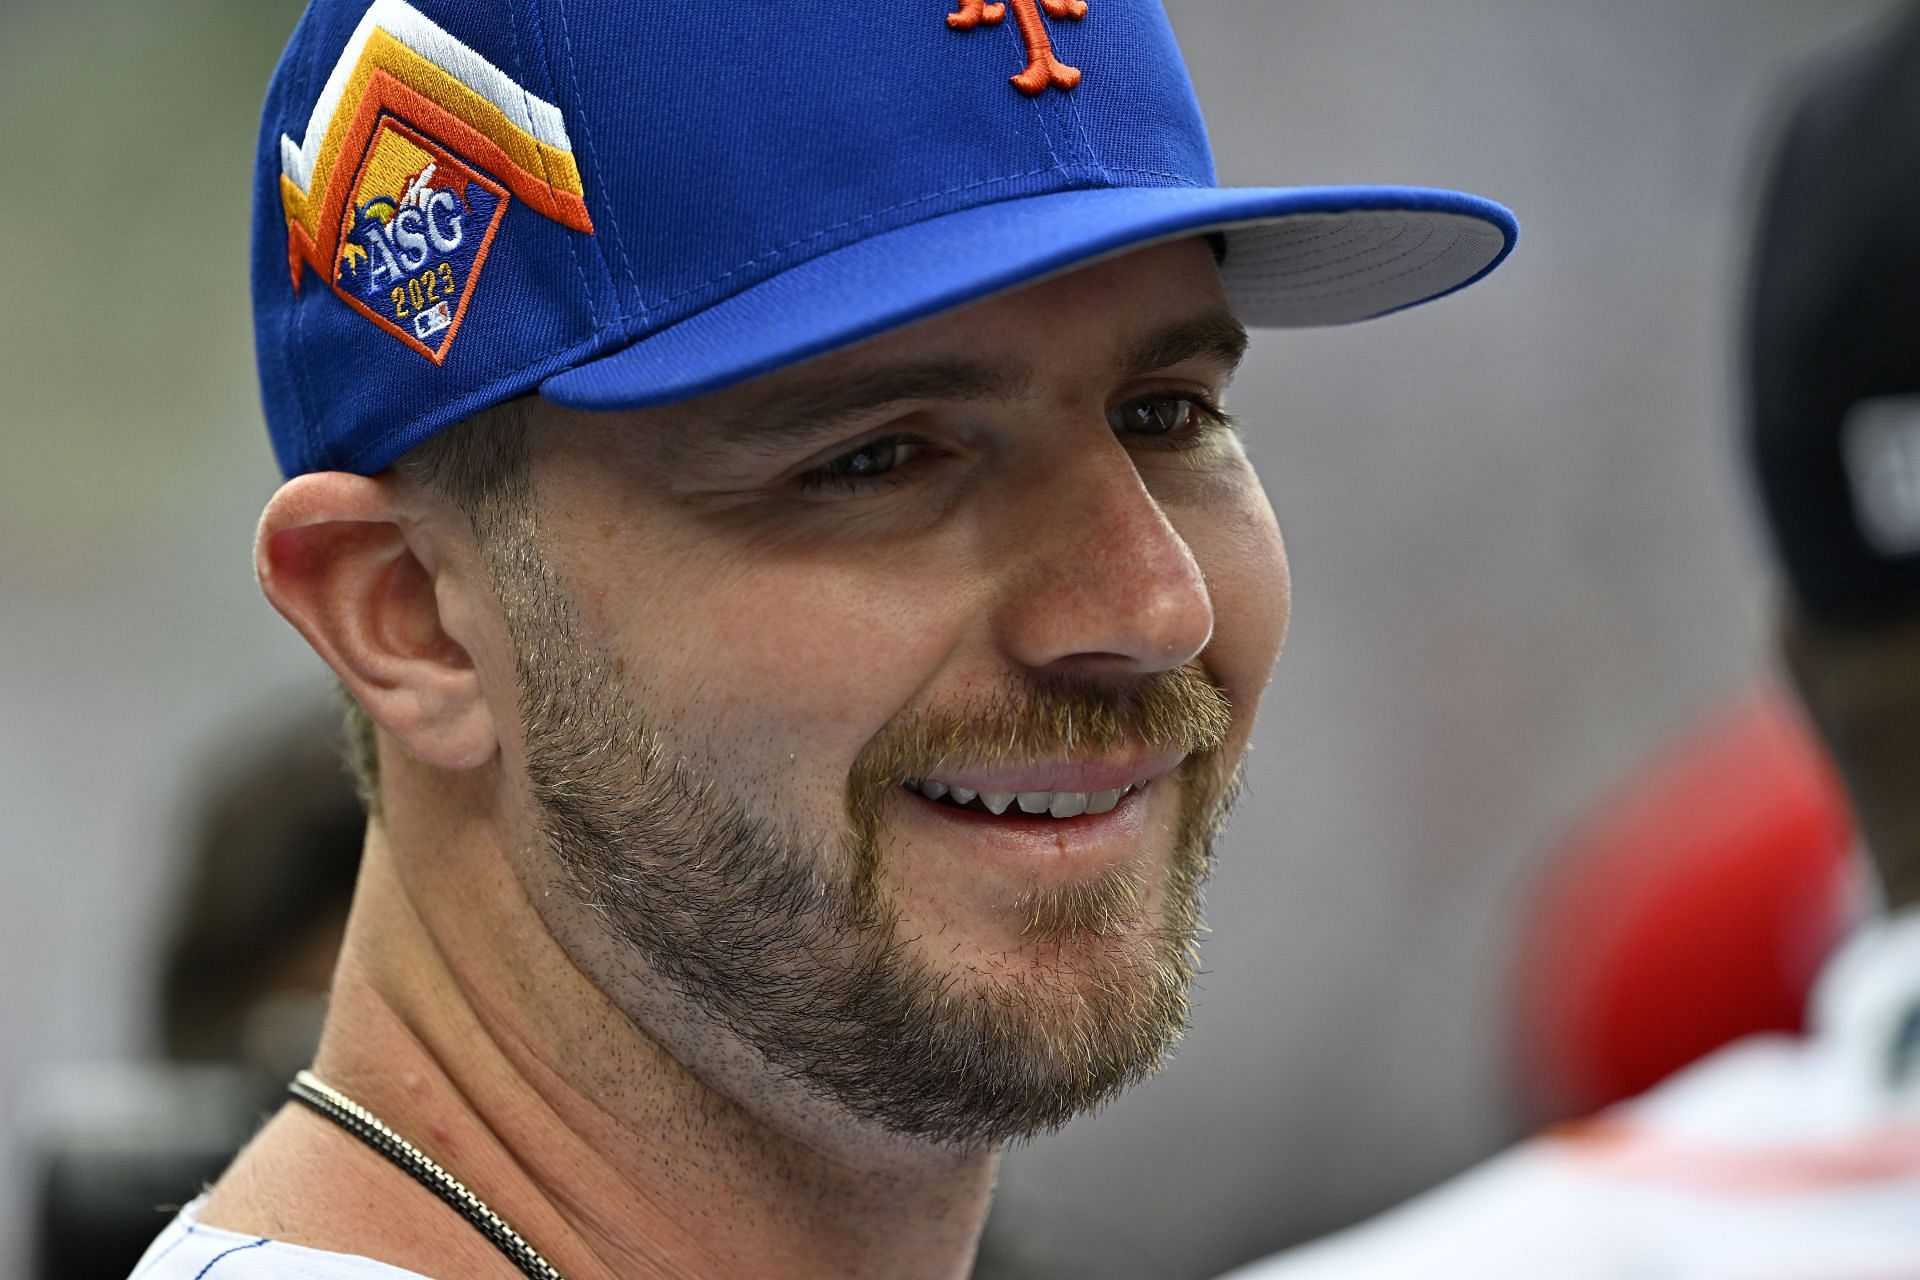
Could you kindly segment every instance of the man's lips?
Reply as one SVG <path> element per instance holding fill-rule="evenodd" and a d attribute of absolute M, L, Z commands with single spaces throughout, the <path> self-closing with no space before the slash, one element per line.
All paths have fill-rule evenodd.
<path fill-rule="evenodd" d="M 1093 760 L 954 772 L 946 779 L 937 774 L 905 782 L 902 787 L 943 809 L 1015 819 L 1030 816 L 1045 821 L 1067 821 L 1111 813 L 1129 797 L 1175 769 L 1184 756 L 1178 752 L 1136 753 Z"/>
<path fill-rule="evenodd" d="M 1001 826 L 1042 828 L 1073 827 L 1084 824 L 1103 824 L 1108 820 L 1132 813 L 1137 805 L 1145 802 L 1143 786 L 1092 793 L 974 793 L 962 791 L 939 797 L 916 791 L 920 803 L 948 820 L 994 824 Z"/>
<path fill-rule="evenodd" d="M 1095 793 L 1151 782 L 1173 771 L 1185 758 L 1186 753 L 1175 748 L 1156 751 L 1140 751 L 1087 760 L 1041 763 L 995 769 L 934 769 L 917 782 L 934 781 L 950 791 L 957 787 L 977 794 L 1064 793 Z"/>
<path fill-rule="evenodd" d="M 1180 750 L 1140 751 L 1008 767 L 930 771 L 928 778 L 909 781 L 901 789 L 906 812 L 962 838 L 970 858 L 999 856 L 1021 875 L 1041 874 L 1036 868 L 1056 868 L 1061 875 L 1078 875 L 1092 863 L 1106 863 L 1140 852 L 1149 835 L 1149 812 L 1167 812 L 1155 797 L 1186 757 Z M 967 782 L 991 784 L 1006 790 L 975 790 Z M 951 776 L 958 790 L 941 780 Z"/>

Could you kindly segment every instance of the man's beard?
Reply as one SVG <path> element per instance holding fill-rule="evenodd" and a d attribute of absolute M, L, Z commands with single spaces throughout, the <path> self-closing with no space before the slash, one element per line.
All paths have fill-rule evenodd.
<path fill-rule="evenodd" d="M 844 831 L 813 837 L 720 787 L 712 768 L 671 750 L 634 703 L 614 656 L 580 643 L 573 610 L 558 579 L 528 545 L 494 565 L 515 646 L 529 783 L 540 825 L 569 884 L 609 930 L 692 1003 L 771 1062 L 863 1117 L 917 1138 L 964 1145 L 991 1144 L 1055 1128 L 1154 1071 L 1186 1028 L 1201 925 L 1200 892 L 1235 788 L 1220 754 L 1232 717 L 1222 692 L 1192 667 L 1142 677 L 1124 690 L 1082 682 L 1051 682 L 991 703 L 900 718 L 864 748 L 849 779 Z M 1168 780 L 1180 786 L 1181 817 L 1171 858 L 1109 868 L 1084 883 L 1031 888 L 1016 905 L 1033 959 L 1020 973 L 944 972 L 920 955 L 884 880 L 884 804 L 904 783 L 948 768 L 987 767 L 1141 748 L 1186 750 L 1189 758 Z"/>

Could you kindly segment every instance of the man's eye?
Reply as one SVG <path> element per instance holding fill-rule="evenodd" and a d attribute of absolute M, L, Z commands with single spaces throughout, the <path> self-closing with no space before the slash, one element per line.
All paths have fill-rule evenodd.
<path fill-rule="evenodd" d="M 1184 435 L 1226 422 L 1225 415 L 1209 402 L 1195 395 L 1166 393 L 1140 398 L 1119 406 L 1109 413 L 1109 423 L 1117 433 L 1164 437 Z"/>
<path fill-rule="evenodd" d="M 868 442 L 805 473 L 801 478 L 801 487 L 808 490 L 832 487 L 858 489 L 886 479 L 903 463 L 910 459 L 919 447 L 916 442 L 902 437 L 885 437 Z"/>

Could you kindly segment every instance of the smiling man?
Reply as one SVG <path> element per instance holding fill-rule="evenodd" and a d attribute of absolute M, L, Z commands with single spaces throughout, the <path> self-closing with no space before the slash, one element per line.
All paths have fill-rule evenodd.
<path fill-rule="evenodd" d="M 155 1243 L 142 1276 L 964 1276 L 985 1214 L 1000 1143 L 1053 1128 L 1156 1069 L 1186 1024 L 1205 874 L 1288 616 L 1287 568 L 1273 516 L 1221 401 L 1252 325 L 1351 322 L 1442 295 L 1493 268 L 1515 236 L 1504 209 L 1460 194 L 1398 188 L 1218 189 L 1189 83 L 1158 5 L 1120 0 L 819 6 L 328 1 L 309 9 L 272 84 L 258 161 L 254 299 L 264 402 L 287 481 L 262 516 L 255 556 L 263 591 L 334 671 L 350 700 L 369 824 L 361 881 L 315 1068 L 226 1176 Z"/>

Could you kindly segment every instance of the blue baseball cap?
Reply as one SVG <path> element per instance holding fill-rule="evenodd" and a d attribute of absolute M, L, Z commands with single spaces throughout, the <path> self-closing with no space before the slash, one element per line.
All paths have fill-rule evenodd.
<path fill-rule="evenodd" d="M 283 470 L 377 472 L 431 435 L 495 403 L 531 393 L 579 409 L 629 410 L 708 393 L 1006 289 L 1156 241 L 1219 231 L 1226 291 L 1240 317 L 1254 327 L 1361 321 L 1443 295 L 1486 274 L 1512 249 L 1518 227 L 1504 207 L 1464 193 L 1404 187 L 1219 188 L 1192 85 L 1158 0 L 910 0 L 803 4 L 629 0 L 312 0 L 279 64 L 267 95 L 256 165 L 252 274 L 257 357 L 270 433 Z"/>

